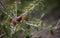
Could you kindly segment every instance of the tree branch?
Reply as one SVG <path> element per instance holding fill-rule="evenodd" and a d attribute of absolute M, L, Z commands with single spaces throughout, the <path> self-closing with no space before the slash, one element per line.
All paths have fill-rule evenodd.
<path fill-rule="evenodd" d="M 1 33 L 0 37 L 4 36 L 6 33 L 2 34 Z"/>

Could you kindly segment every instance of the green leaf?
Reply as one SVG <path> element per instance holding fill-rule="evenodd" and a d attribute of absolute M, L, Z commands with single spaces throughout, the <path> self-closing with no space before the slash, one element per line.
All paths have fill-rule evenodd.
<path fill-rule="evenodd" d="M 5 26 L 4 27 L 3 26 L 4 30 L 9 38 L 10 36 L 11 38 L 11 29 L 10 31 L 9 27 Z"/>
<path fill-rule="evenodd" d="M 26 28 L 29 29 L 30 29 L 30 25 L 26 25 Z"/>
<path fill-rule="evenodd" d="M 29 34 L 28 36 L 27 34 L 26 38 L 30 38 Z"/>

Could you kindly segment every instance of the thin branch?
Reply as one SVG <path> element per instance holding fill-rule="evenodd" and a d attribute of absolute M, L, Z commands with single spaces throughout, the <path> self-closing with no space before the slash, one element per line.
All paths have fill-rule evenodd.
<path fill-rule="evenodd" d="M 30 8 L 29 11 L 33 10 L 35 7 L 39 5 L 39 2 L 37 3 Z"/>
<path fill-rule="evenodd" d="M 1 8 L 0 10 L 7 15 L 12 19 L 12 17 L 11 16 L 7 14 L 8 13 L 3 10 Z"/>
<path fill-rule="evenodd" d="M 25 29 L 23 28 L 20 29 L 23 30 L 25 33 Z"/>
<path fill-rule="evenodd" d="M 21 16 L 29 14 L 30 11 L 34 9 L 38 4 L 39 6 L 39 2 L 34 5 L 29 9 L 24 12 Z"/>
<path fill-rule="evenodd" d="M 6 7 L 5 3 L 4 5 L 2 1 L 0 1 L 1 6 L 3 7 L 6 12 L 9 12 L 6 10 L 10 10 L 6 8 L 9 8 L 7 7 Z"/>
<path fill-rule="evenodd" d="M 2 34 L 1 33 L 0 37 L 4 36 L 6 33 Z"/>
<path fill-rule="evenodd" d="M 13 12 L 13 13 L 16 19 L 17 15 L 17 3 L 18 2 L 14 3 L 15 8 Z"/>
<path fill-rule="evenodd" d="M 34 25 L 36 24 L 26 22 L 26 24 L 32 26 L 36 27 L 38 25 Z"/>
<path fill-rule="evenodd" d="M 40 18 L 41 19 L 45 16 L 45 12 L 44 14 L 43 12 Z"/>
<path fill-rule="evenodd" d="M 60 23 L 60 20 L 59 19 L 56 25 L 57 27 Z"/>
<path fill-rule="evenodd" d="M 12 19 L 11 15 L 9 15 L 7 10 L 10 10 L 6 8 L 9 8 L 5 6 L 1 0 L 0 2 L 0 9 L 3 13 L 7 15 Z"/>
<path fill-rule="evenodd" d="M 60 25 L 60 19 L 59 19 L 56 24 L 56 26 L 52 29 L 56 29 L 60 28 L 59 23 Z"/>

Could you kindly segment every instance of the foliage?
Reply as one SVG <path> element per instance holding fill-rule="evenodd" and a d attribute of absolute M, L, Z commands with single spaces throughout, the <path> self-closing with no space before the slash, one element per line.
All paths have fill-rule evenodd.
<path fill-rule="evenodd" d="M 30 33 L 30 30 L 31 26 L 26 24 L 26 22 L 25 20 L 20 20 L 22 21 L 15 26 L 9 23 L 9 21 L 11 18 L 10 19 L 9 14 L 13 16 L 11 17 L 15 17 L 12 15 L 14 15 L 13 11 L 15 10 L 14 4 L 16 3 L 13 3 L 17 1 L 13 0 L 7 0 L 3 1 L 3 0 L 2 1 L 4 5 L 2 6 L 4 7 L 2 12 L 0 8 L 0 16 L 1 20 L 0 18 L 0 23 L 3 24 L 3 28 L 6 34 L 9 38 L 11 38 L 13 34 L 14 34 L 21 30 L 22 31 L 27 34 L 25 35 L 28 37 Z M 17 16 L 19 16 L 26 11 L 29 11 L 30 15 L 33 14 L 37 13 L 38 11 L 40 13 L 41 11 L 41 15 L 49 6 L 53 7 L 56 6 L 60 6 L 58 4 L 58 0 L 17 0 L 18 4 L 17 2 Z M 34 25 L 32 25 L 38 29 L 42 29 L 43 25 L 43 20 L 39 19 L 34 19 L 32 20 L 28 20 L 27 22 L 29 22 L 29 21 L 33 23 Z M 29 9 L 32 7 L 37 3 L 39 3 L 36 7 L 31 10 Z M 3 13 L 3 11 L 6 11 L 8 14 Z M 20 29 L 23 28 L 23 30 Z M 55 2 L 54 3 L 54 1 L 55 1 Z M 51 4 L 51 2 L 52 2 L 52 3 Z M 6 7 L 5 8 L 5 6 L 6 6 Z M 35 22 L 36 23 L 34 23 L 34 22 Z M 13 29 L 13 27 L 14 27 L 14 28 Z M 11 28 L 12 28 L 12 29 L 11 30 Z M 14 29 L 15 29 L 15 30 L 14 31 Z M 13 32 L 13 33 L 12 34 L 12 32 Z"/>

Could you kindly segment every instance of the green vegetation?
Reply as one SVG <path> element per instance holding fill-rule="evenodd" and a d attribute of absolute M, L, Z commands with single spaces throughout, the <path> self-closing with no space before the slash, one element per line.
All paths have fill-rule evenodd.
<path fill-rule="evenodd" d="M 0 33 L 1 35 L 3 33 L 4 35 L 0 37 L 3 38 L 1 37 L 5 38 L 3 37 L 10 38 L 17 38 L 15 35 L 19 33 L 17 32 L 22 33 L 24 33 L 26 38 L 29 38 L 31 35 L 31 30 L 30 32 L 31 27 L 35 27 L 33 28 L 37 29 L 37 31 L 40 30 L 42 30 L 44 21 L 43 19 L 46 19 L 43 17 L 47 15 L 48 17 L 48 14 L 51 15 L 49 12 L 49 10 L 50 12 L 53 8 L 59 8 L 60 7 L 59 3 L 60 4 L 59 0 L 15 0 L 17 1 L 13 0 L 1 0 L 0 3 L 0 31 L 1 29 Z M 29 14 L 28 17 L 28 21 L 22 19 L 20 22 L 15 25 L 10 23 L 10 19 L 16 19 L 14 18 L 22 15 L 22 14 L 26 12 L 27 10 Z M 49 28 L 48 31 L 51 32 L 49 30 L 53 29 L 49 27 L 47 28 Z M 36 17 L 35 16 L 38 17 L 39 18 L 34 18 Z M 39 13 L 40 15 L 41 16 L 38 15 Z M 52 20 L 54 18 L 53 16 Z M 34 16 L 32 15 L 36 15 Z M 17 13 L 16 14 L 16 12 L 17 12 Z M 38 13 L 38 14 L 37 15 L 37 13 Z M 53 13 L 52 12 L 52 14 L 53 14 Z M 10 15 L 11 15 L 11 16 L 10 17 Z M 47 17 L 46 16 L 46 18 L 47 18 Z M 20 35 L 21 35 L 22 34 L 20 34 Z M 19 36 L 18 35 L 18 37 L 19 37 Z M 50 9 L 51 9 L 51 10 L 50 10 Z M 1 33 L 1 32 L 2 32 L 2 33 Z"/>

